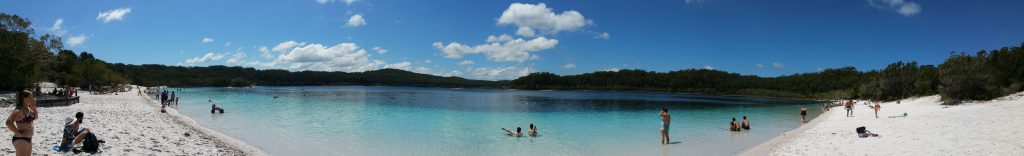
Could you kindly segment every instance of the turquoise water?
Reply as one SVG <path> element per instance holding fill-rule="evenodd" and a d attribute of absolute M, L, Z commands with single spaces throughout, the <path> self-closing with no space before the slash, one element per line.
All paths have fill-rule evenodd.
<path fill-rule="evenodd" d="M 810 119 L 821 113 L 815 102 L 752 98 L 673 94 L 606 92 L 499 90 L 491 89 L 459 89 L 395 87 L 340 86 L 336 87 L 266 87 L 244 88 L 184 88 L 176 94 L 181 98 L 179 112 L 196 120 L 201 124 L 247 143 L 273 155 L 734 155 L 801 125 L 798 112 L 802 104 L 808 104 Z M 659 145 L 660 118 L 657 113 L 662 106 L 667 106 L 673 118 L 669 136 L 675 144 Z M 531 122 L 537 125 L 541 136 L 516 138 L 503 135 L 500 129 L 522 127 L 524 132 Z M 752 131 L 730 132 L 724 130 L 733 116 L 738 120 L 745 115 L 752 121 Z M 211 114 L 209 99 L 226 110 L 226 114 Z"/>

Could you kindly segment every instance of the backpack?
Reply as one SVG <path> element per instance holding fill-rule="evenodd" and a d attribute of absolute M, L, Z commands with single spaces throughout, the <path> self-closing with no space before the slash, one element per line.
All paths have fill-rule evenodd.
<path fill-rule="evenodd" d="M 98 148 L 99 144 L 98 140 L 94 134 L 90 132 L 91 133 L 87 133 L 82 143 L 83 144 L 82 149 L 85 152 L 90 153 L 94 153 L 98 152 Z"/>
<path fill-rule="evenodd" d="M 866 133 L 866 127 L 862 127 L 864 126 L 856 128 L 856 132 L 859 134 L 864 133 Z"/>

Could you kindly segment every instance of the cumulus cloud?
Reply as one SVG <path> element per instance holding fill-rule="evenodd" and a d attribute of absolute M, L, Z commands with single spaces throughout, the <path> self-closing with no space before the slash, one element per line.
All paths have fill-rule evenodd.
<path fill-rule="evenodd" d="M 772 65 L 772 67 L 776 69 L 780 69 L 784 68 L 784 64 L 776 62 L 773 62 Z"/>
<path fill-rule="evenodd" d="M 410 71 L 411 67 L 411 62 L 405 61 L 402 62 L 393 64 L 388 64 L 384 66 L 384 68 L 399 69 L 403 70 Z"/>
<path fill-rule="evenodd" d="M 481 53 L 486 55 L 488 60 L 502 62 L 523 62 L 529 59 L 535 59 L 540 57 L 530 53 L 534 52 L 549 49 L 554 47 L 558 44 L 558 40 L 554 39 L 550 39 L 543 37 L 539 37 L 529 40 L 518 38 L 513 39 L 512 37 L 507 35 L 495 36 L 492 35 L 487 38 L 487 43 L 478 45 L 467 45 L 456 42 L 452 42 L 446 45 L 440 42 L 434 42 L 433 45 L 436 49 L 440 49 L 446 58 L 460 58 L 467 54 L 476 54 Z"/>
<path fill-rule="evenodd" d="M 362 26 L 367 24 L 365 20 L 362 15 L 363 14 L 356 14 L 351 16 L 345 26 L 350 27 L 355 27 Z"/>
<path fill-rule="evenodd" d="M 512 3 L 502 14 L 498 19 L 497 25 L 515 25 L 519 27 L 517 34 L 524 36 L 533 36 L 535 29 L 545 34 L 555 34 L 562 31 L 571 31 L 580 29 L 590 23 L 580 12 L 572 10 L 555 13 L 552 9 L 547 7 L 545 3 L 534 4 Z"/>
<path fill-rule="evenodd" d="M 66 43 L 69 47 L 73 47 L 84 44 L 88 38 L 88 37 L 83 34 L 79 34 L 79 35 L 71 37 L 66 41 Z"/>
<path fill-rule="evenodd" d="M 609 68 L 605 69 L 601 70 L 601 71 L 612 72 L 617 72 L 621 70 L 620 68 Z"/>
<path fill-rule="evenodd" d="M 601 32 L 603 33 L 598 33 L 593 37 L 596 39 L 602 39 L 606 40 L 610 39 L 610 34 L 606 32 Z"/>
<path fill-rule="evenodd" d="M 350 5 L 358 0 L 316 0 L 314 1 L 320 4 L 324 4 L 331 3 L 336 1 L 340 1 L 346 3 L 346 5 Z"/>
<path fill-rule="evenodd" d="M 292 48 L 299 46 L 303 46 L 307 44 L 305 42 L 287 41 L 285 42 L 280 43 L 271 49 L 271 51 L 276 52 L 285 52 L 291 49 Z"/>
<path fill-rule="evenodd" d="M 475 63 L 474 61 L 470 60 L 465 60 L 460 62 L 459 61 L 458 65 L 471 65 Z"/>
<path fill-rule="evenodd" d="M 204 37 L 201 41 L 203 43 L 210 43 L 216 41 L 212 38 L 208 37 Z"/>
<path fill-rule="evenodd" d="M 271 55 L 269 48 L 268 48 L 264 46 L 262 48 L 261 46 L 258 50 L 261 54 L 260 56 L 264 58 L 272 58 L 274 57 L 272 53 Z"/>
<path fill-rule="evenodd" d="M 762 64 L 755 64 L 754 66 L 757 68 L 762 68 L 765 66 Z"/>
<path fill-rule="evenodd" d="M 477 79 L 492 80 L 506 80 L 515 79 L 520 77 L 525 76 L 531 73 L 532 69 L 528 67 L 522 67 L 508 66 L 506 67 L 481 67 L 477 68 L 471 67 L 467 67 L 466 70 L 471 78 Z"/>
<path fill-rule="evenodd" d="M 226 63 L 229 65 L 242 65 L 244 62 L 244 60 L 243 60 L 246 55 L 245 53 L 241 52 L 236 52 L 236 53 L 232 55 L 232 57 L 227 60 Z"/>
<path fill-rule="evenodd" d="M 904 16 L 909 17 L 917 14 L 921 12 L 922 10 L 921 6 L 915 2 L 911 2 L 908 0 L 867 0 L 870 6 L 877 8 L 888 10 L 892 10 Z"/>
<path fill-rule="evenodd" d="M 575 68 L 576 66 L 575 64 L 571 63 L 567 64 L 562 65 L 562 68 L 569 69 Z"/>
<path fill-rule="evenodd" d="M 379 60 L 369 60 L 370 56 L 366 50 L 361 48 L 356 43 L 340 43 L 333 46 L 327 46 L 320 44 L 310 44 L 303 46 L 281 46 L 282 44 L 287 45 L 286 43 L 279 44 L 274 50 L 288 50 L 280 55 L 272 62 L 265 64 L 268 66 L 294 70 L 340 71 L 349 72 L 357 72 L 378 69 L 387 63 Z M 291 48 L 278 49 L 278 47 L 289 47 Z"/>
<path fill-rule="evenodd" d="M 54 23 L 49 30 L 51 32 L 58 36 L 62 36 L 68 31 L 64 29 L 63 30 L 62 25 L 64 20 L 62 18 L 58 18 Z"/>
<path fill-rule="evenodd" d="M 205 55 L 188 59 L 187 59 L 185 63 L 189 65 L 193 65 L 210 61 L 216 61 L 224 58 L 225 56 L 224 54 L 210 53 L 206 53 Z"/>
<path fill-rule="evenodd" d="M 107 23 L 111 21 L 118 20 L 123 20 L 126 15 L 131 12 L 131 8 L 117 8 L 119 9 L 107 10 L 109 11 L 100 12 L 96 18 L 96 20 L 102 21 L 103 23 Z"/>
<path fill-rule="evenodd" d="M 388 52 L 388 50 L 378 47 L 375 47 L 371 48 L 371 49 L 379 54 L 384 54 Z"/>

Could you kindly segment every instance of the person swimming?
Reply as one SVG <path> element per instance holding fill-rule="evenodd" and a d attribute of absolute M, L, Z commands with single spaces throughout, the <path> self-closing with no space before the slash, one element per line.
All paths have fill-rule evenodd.
<path fill-rule="evenodd" d="M 521 135 L 521 127 L 517 127 L 516 131 L 514 132 L 511 131 L 505 128 L 502 128 L 500 129 L 504 131 L 508 133 L 505 135 L 507 135 L 515 137 L 520 137 Z"/>
<path fill-rule="evenodd" d="M 749 121 L 746 116 L 743 116 L 743 118 L 742 125 L 741 125 L 743 129 L 749 130 L 750 129 L 750 125 Z"/>

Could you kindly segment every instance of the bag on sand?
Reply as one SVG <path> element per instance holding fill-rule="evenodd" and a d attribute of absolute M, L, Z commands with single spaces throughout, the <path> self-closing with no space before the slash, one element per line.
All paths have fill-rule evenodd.
<path fill-rule="evenodd" d="M 859 134 L 866 133 L 866 127 L 862 127 L 864 126 L 856 128 L 856 132 Z"/>
<path fill-rule="evenodd" d="M 87 133 L 82 143 L 82 150 L 87 153 L 94 153 L 98 152 L 99 141 L 98 140 L 94 134 L 90 132 L 91 133 Z"/>

